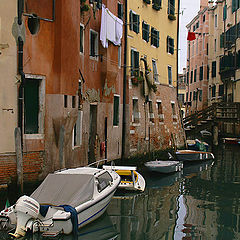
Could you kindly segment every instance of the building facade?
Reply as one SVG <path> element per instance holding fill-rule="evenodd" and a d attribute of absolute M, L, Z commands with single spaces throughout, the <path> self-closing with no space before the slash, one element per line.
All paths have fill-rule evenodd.
<path fill-rule="evenodd" d="M 129 124 L 130 154 L 143 153 L 149 152 L 153 150 L 162 149 L 175 146 L 180 146 L 184 144 L 184 134 L 180 119 L 176 88 L 177 84 L 177 48 L 178 44 L 177 39 L 178 13 L 178 2 L 170 0 L 168 1 L 138 1 L 128 1 L 128 17 L 127 22 L 129 26 L 127 34 L 127 51 L 128 55 L 127 60 L 127 72 L 129 95 Z"/>
<path fill-rule="evenodd" d="M 209 52 L 209 45 L 208 41 L 209 35 L 209 24 L 208 1 L 206 0 L 200 0 L 200 10 L 197 15 L 187 26 L 188 32 L 195 32 L 196 39 L 192 41 L 188 41 L 188 47 L 187 70 L 187 76 L 186 103 L 187 101 L 186 110 L 186 114 L 189 115 L 195 112 L 203 109 L 208 106 L 207 99 L 208 101 L 208 90 L 209 68 L 208 64 Z"/>
<path fill-rule="evenodd" d="M 183 68 L 183 72 L 181 75 L 179 72 L 178 77 L 178 87 L 177 85 L 178 93 L 178 100 L 179 106 L 181 110 L 181 113 L 182 117 L 185 117 L 185 113 L 186 107 L 185 109 L 186 103 L 186 83 L 187 77 L 186 72 L 186 68 Z"/>

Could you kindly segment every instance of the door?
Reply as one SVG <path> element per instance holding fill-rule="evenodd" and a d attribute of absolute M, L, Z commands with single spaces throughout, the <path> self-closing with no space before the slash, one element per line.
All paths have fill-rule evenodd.
<path fill-rule="evenodd" d="M 91 163 L 96 161 L 95 152 L 95 146 L 97 130 L 97 105 L 90 105 L 90 117 L 89 134 L 89 142 L 88 159 L 88 163 Z"/>

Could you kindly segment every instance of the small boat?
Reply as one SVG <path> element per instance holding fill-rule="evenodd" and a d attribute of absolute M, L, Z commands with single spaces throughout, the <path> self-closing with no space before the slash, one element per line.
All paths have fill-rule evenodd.
<path fill-rule="evenodd" d="M 36 190 L 32 193 L 30 197 L 25 195 L 20 197 L 17 201 L 16 204 L 0 212 L 0 222 L 6 223 L 10 221 L 10 225 L 15 225 L 15 233 L 10 234 L 16 238 L 23 237 L 27 231 L 37 232 L 41 232 L 43 236 L 55 236 L 59 234 L 69 234 L 72 232 L 76 234 L 78 229 L 98 218 L 104 213 L 112 198 L 120 182 L 120 177 L 116 172 L 102 169 L 87 167 L 80 167 L 82 168 L 68 169 L 51 174 L 49 174 Z"/>
<path fill-rule="evenodd" d="M 234 144 L 239 145 L 240 143 L 240 138 L 223 138 L 223 143 L 228 144 Z"/>
<path fill-rule="evenodd" d="M 171 161 L 165 160 L 167 161 L 161 160 L 157 160 L 155 161 L 151 161 L 147 162 L 144 164 L 147 168 L 148 170 L 161 173 L 170 173 L 174 172 L 181 171 L 183 167 L 183 163 L 182 163 L 178 161 Z"/>
<path fill-rule="evenodd" d="M 115 166 L 103 165 L 103 169 L 109 170 L 113 170 L 121 177 L 121 181 L 118 187 L 119 188 L 121 189 L 132 190 L 144 191 L 145 189 L 145 184 L 146 186 L 145 180 L 142 175 L 138 172 L 135 170 L 138 168 L 131 166 Z"/>
<path fill-rule="evenodd" d="M 202 161 L 213 160 L 215 158 L 213 154 L 213 153 L 203 151 L 185 150 L 177 150 L 179 151 L 175 152 L 176 159 L 179 161 Z"/>

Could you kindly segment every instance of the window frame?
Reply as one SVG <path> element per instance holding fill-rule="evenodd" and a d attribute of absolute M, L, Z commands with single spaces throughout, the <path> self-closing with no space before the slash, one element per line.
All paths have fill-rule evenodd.
<path fill-rule="evenodd" d="M 98 61 L 99 45 L 98 36 L 99 36 L 98 32 L 92 29 L 90 29 L 89 34 L 89 53 L 90 59 L 92 59 Z M 91 34 L 95 34 L 96 38 L 95 36 L 94 49 L 95 54 L 93 55 L 91 55 L 92 51 L 91 52 L 92 47 L 91 40 Z"/>

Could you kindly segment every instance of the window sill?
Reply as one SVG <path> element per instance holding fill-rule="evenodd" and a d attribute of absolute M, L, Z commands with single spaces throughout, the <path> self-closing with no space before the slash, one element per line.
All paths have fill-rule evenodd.
<path fill-rule="evenodd" d="M 24 134 L 23 138 L 26 139 L 31 139 L 38 140 L 36 139 L 42 140 L 46 137 L 45 136 L 44 134 Z"/>

